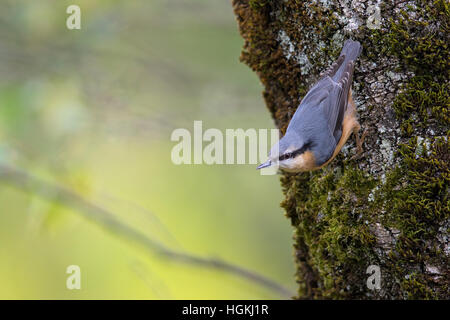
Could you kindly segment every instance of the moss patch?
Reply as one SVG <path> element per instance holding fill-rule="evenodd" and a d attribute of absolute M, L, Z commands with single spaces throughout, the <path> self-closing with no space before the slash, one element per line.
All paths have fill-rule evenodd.
<path fill-rule="evenodd" d="M 387 37 L 391 54 L 399 58 L 402 67 L 413 72 L 415 76 L 409 81 L 395 100 L 394 107 L 397 117 L 403 121 L 402 130 L 404 134 L 410 136 L 413 132 L 413 125 L 419 126 L 423 128 L 427 127 L 431 124 L 437 123 L 441 128 L 448 128 L 450 124 L 450 115 L 449 111 L 450 99 L 449 91 L 450 57 L 448 45 L 450 41 L 450 4 L 444 0 L 429 1 L 417 0 L 414 7 L 410 6 L 400 12 L 400 16 L 396 21 L 390 19 L 390 32 Z"/>
<path fill-rule="evenodd" d="M 402 122 L 401 126 L 402 132 L 405 136 L 412 136 L 414 132 L 414 125 L 423 128 L 427 128 L 432 124 L 439 126 L 443 130 L 450 127 L 450 115 L 449 111 L 450 99 L 450 84 L 447 82 L 438 82 L 428 75 L 424 76 L 415 76 L 405 86 L 401 94 L 397 95 L 393 106 L 397 116 Z"/>
<path fill-rule="evenodd" d="M 450 207 L 449 196 L 450 174 L 450 144 L 446 138 L 437 138 L 427 146 L 426 142 L 418 143 L 417 138 L 413 138 L 407 143 L 401 145 L 398 151 L 403 160 L 400 166 L 389 172 L 385 184 L 381 185 L 377 193 L 377 206 L 387 213 L 382 215 L 381 219 L 384 225 L 401 231 L 394 250 L 391 251 L 385 265 L 390 273 L 390 277 L 399 280 L 399 292 L 403 292 L 403 297 L 416 299 L 445 297 L 448 292 L 448 266 L 450 261 L 445 252 L 446 248 L 436 240 L 440 232 L 448 233 L 448 229 L 444 231 L 449 218 Z M 426 270 L 432 267 L 439 272 L 434 275 Z"/>
<path fill-rule="evenodd" d="M 306 173 L 299 176 L 284 176 L 281 181 L 287 198 L 281 203 L 296 227 L 295 237 L 298 262 L 300 263 L 299 278 L 301 297 L 320 298 L 350 298 L 356 290 L 361 291 L 364 284 L 351 280 L 352 276 L 356 276 L 353 280 L 364 274 L 367 267 L 366 261 L 376 259 L 372 249 L 376 240 L 369 230 L 367 218 L 368 195 L 377 182 L 373 179 L 349 164 L 342 173 L 337 174 L 333 171 L 310 173 Z M 305 286 L 301 279 L 308 278 L 315 278 L 315 286 Z M 309 271 L 306 265 L 313 266 L 314 272 Z M 357 285 L 350 286 L 352 282 Z"/>

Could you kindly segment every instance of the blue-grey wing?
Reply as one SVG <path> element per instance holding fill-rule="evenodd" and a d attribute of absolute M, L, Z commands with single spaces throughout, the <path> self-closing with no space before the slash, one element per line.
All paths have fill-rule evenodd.
<path fill-rule="evenodd" d="M 337 60 L 326 70 L 320 74 L 320 79 L 326 78 L 328 76 L 332 78 L 340 68 L 346 57 L 345 54 L 341 54 Z"/>
<path fill-rule="evenodd" d="M 328 125 L 328 127 L 335 139 L 337 144 L 342 134 L 342 129 L 343 119 L 348 106 L 348 97 L 351 86 L 354 64 L 351 60 L 345 68 L 341 78 L 338 82 L 333 81 L 329 76 L 326 76 L 315 85 L 313 92 L 308 99 L 316 99 L 316 105 L 320 107 Z"/>
<path fill-rule="evenodd" d="M 345 111 L 346 104 L 343 98 L 343 88 L 342 83 L 335 83 L 329 76 L 325 76 L 317 83 L 312 88 L 301 102 L 300 108 L 310 108 L 310 112 L 325 118 L 328 131 L 334 136 L 336 143 L 339 141 L 342 131 L 342 124 L 343 114 Z"/>
<path fill-rule="evenodd" d="M 348 106 L 348 98 L 351 87 L 354 68 L 354 62 L 361 53 L 362 48 L 359 42 L 350 39 L 345 41 L 343 48 L 339 57 L 326 71 L 321 74 L 320 81 L 311 88 L 310 92 L 322 92 L 311 96 L 318 96 L 322 99 L 320 103 L 328 122 L 328 126 L 336 141 L 337 144 L 342 134 L 342 127 L 344 116 Z M 305 98 L 310 94 L 308 93 Z"/>
<path fill-rule="evenodd" d="M 342 127 L 345 113 L 347 109 L 348 105 L 348 101 L 349 93 L 351 89 L 353 72 L 354 70 L 354 62 L 350 60 L 344 68 L 342 75 L 337 84 L 339 88 L 339 97 L 337 97 L 337 104 L 338 105 L 334 106 L 334 102 L 327 107 L 334 109 L 329 111 L 331 114 L 329 121 L 330 123 L 334 123 L 333 136 L 334 134 L 337 144 L 342 134 Z"/>

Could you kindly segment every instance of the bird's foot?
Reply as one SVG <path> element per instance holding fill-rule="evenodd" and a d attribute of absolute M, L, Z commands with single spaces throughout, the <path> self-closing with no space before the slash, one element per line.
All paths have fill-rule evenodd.
<path fill-rule="evenodd" d="M 360 138 L 358 131 L 360 130 L 356 130 L 354 131 L 356 142 L 356 153 L 355 155 L 351 157 L 351 160 L 359 159 L 362 155 L 364 150 L 363 149 L 362 145 L 368 132 L 366 128 Z"/>

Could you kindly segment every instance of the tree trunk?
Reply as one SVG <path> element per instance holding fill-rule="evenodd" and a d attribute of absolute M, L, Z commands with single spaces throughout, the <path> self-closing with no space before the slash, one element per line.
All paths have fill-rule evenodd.
<path fill-rule="evenodd" d="M 285 198 L 281 204 L 294 228 L 294 244 L 298 298 L 372 299 L 449 298 L 449 161 L 449 63 L 449 6 L 446 0 L 377 1 L 363 0 L 316 0 L 308 1 L 286 0 L 232 0 L 244 44 L 241 59 L 257 73 L 265 88 L 263 95 L 268 109 L 283 134 L 303 96 L 318 77 L 338 56 L 345 39 L 351 38 L 362 43 L 363 51 L 356 65 L 353 86 L 353 94 L 362 128 L 368 131 L 363 147 L 365 151 L 359 159 L 350 160 L 355 151 L 355 143 L 351 138 L 338 157 L 326 168 L 308 173 L 295 174 L 281 173 L 281 183 Z M 377 289 L 377 275 L 382 281 Z"/>

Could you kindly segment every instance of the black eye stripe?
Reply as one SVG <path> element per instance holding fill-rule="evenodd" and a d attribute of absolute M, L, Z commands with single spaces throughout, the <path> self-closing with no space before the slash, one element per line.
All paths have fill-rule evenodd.
<path fill-rule="evenodd" d="M 298 155 L 303 153 L 307 150 L 310 149 L 311 144 L 309 143 L 308 143 L 303 146 L 303 147 L 298 149 L 291 152 L 286 153 L 282 155 L 280 155 L 279 160 L 280 161 L 291 158 L 295 158 Z"/>

